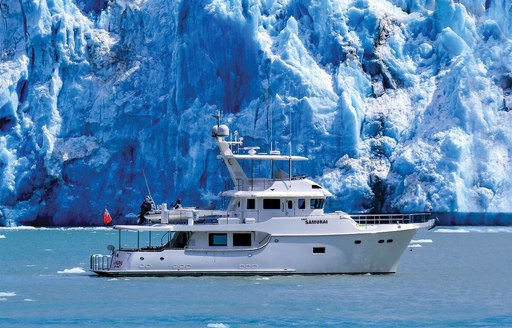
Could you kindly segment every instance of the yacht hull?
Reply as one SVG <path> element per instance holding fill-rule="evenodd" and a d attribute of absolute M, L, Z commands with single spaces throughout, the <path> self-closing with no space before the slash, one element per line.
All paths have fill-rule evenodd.
<path fill-rule="evenodd" d="M 107 266 L 103 268 L 91 267 L 92 271 L 102 276 L 189 276 L 212 275 L 269 275 L 312 274 L 387 274 L 396 272 L 400 257 L 406 249 L 415 233 L 416 228 L 374 233 L 309 235 L 272 235 L 266 245 L 258 249 L 240 250 L 203 250 L 169 249 L 145 251 L 134 251 L 118 250 L 114 252 Z"/>

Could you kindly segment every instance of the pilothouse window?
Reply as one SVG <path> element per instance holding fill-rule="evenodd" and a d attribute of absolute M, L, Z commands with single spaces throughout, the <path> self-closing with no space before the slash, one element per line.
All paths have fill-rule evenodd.
<path fill-rule="evenodd" d="M 264 199 L 263 202 L 263 208 L 266 209 L 280 209 L 280 199 Z"/>
<path fill-rule="evenodd" d="M 251 246 L 251 233 L 234 233 L 233 236 L 233 246 Z"/>
<path fill-rule="evenodd" d="M 227 246 L 227 234 L 225 233 L 210 233 L 209 236 L 209 246 Z"/>
<path fill-rule="evenodd" d="M 322 209 L 324 204 L 324 199 L 311 199 L 310 202 L 310 208 L 313 209 Z"/>
<path fill-rule="evenodd" d="M 255 209 L 255 199 L 247 199 L 247 209 Z"/>

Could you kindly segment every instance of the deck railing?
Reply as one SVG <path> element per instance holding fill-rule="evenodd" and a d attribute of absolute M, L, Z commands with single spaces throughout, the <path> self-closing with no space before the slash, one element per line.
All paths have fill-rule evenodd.
<path fill-rule="evenodd" d="M 408 213 L 404 214 L 349 214 L 357 223 L 366 225 L 375 224 L 395 224 L 418 223 L 422 223 L 427 222 L 430 217 L 431 213 Z"/>
<path fill-rule="evenodd" d="M 289 178 L 279 179 L 273 178 L 275 179 L 267 178 L 258 178 L 250 179 L 246 180 L 247 181 L 239 180 L 233 185 L 233 183 L 231 180 L 227 180 L 225 184 L 225 190 L 233 189 L 241 191 L 263 191 L 269 188 L 277 181 L 289 181 Z M 301 180 L 306 178 L 306 176 L 301 175 L 299 176 L 293 176 L 290 180 Z"/>
<path fill-rule="evenodd" d="M 275 180 L 271 179 L 261 178 L 257 178 L 259 179 L 250 179 L 246 181 L 241 180 L 237 181 L 236 185 L 234 187 L 235 190 L 244 191 L 262 191 L 268 189 L 273 184 Z"/>
<path fill-rule="evenodd" d="M 109 270 L 112 258 L 112 255 L 94 254 L 90 256 L 90 270 L 95 271 L 102 271 Z"/>

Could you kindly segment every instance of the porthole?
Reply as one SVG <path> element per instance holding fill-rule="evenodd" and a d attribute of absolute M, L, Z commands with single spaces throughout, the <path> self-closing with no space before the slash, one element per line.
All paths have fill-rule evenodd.
<path fill-rule="evenodd" d="M 389 239 L 388 238 L 387 243 L 392 243 L 393 241 L 393 239 Z"/>
<path fill-rule="evenodd" d="M 140 257 L 140 260 L 143 261 L 144 259 L 144 257 Z"/>
<path fill-rule="evenodd" d="M 164 257 L 160 257 L 160 260 L 163 261 L 164 259 Z"/>
<path fill-rule="evenodd" d="M 378 243 L 380 243 L 380 244 L 385 242 L 383 241 L 385 240 L 379 240 Z"/>
<path fill-rule="evenodd" d="M 356 240 L 355 239 L 354 244 L 361 244 L 361 240 Z"/>

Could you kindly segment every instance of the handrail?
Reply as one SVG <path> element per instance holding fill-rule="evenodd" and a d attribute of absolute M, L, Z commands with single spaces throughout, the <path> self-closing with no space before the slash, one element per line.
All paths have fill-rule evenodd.
<path fill-rule="evenodd" d="M 271 187 L 274 182 L 279 180 L 277 180 L 266 178 L 256 178 L 254 179 L 250 179 L 246 181 L 242 180 L 237 181 L 235 188 L 235 190 L 244 191 L 262 191 L 267 189 Z"/>
<path fill-rule="evenodd" d="M 242 180 L 238 180 L 234 185 L 234 189 L 240 191 L 263 191 L 269 188 L 276 182 L 289 181 L 289 178 L 284 179 L 262 178 L 252 178 L 254 179 Z M 302 180 L 308 178 L 304 175 L 299 175 L 295 176 L 292 176 L 291 180 Z M 232 188 L 227 187 L 226 190 L 230 189 Z M 230 181 L 227 182 L 231 185 Z"/>
<path fill-rule="evenodd" d="M 370 224 L 393 224 L 422 223 L 427 222 L 431 214 L 432 213 L 404 213 L 402 214 L 398 213 L 396 214 L 350 214 L 351 218 L 358 223 L 367 225 Z"/>
<path fill-rule="evenodd" d="M 112 257 L 111 255 L 95 254 L 94 254 L 90 256 L 90 270 L 95 271 L 104 271 L 109 270 L 111 265 Z"/>

